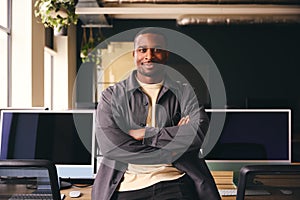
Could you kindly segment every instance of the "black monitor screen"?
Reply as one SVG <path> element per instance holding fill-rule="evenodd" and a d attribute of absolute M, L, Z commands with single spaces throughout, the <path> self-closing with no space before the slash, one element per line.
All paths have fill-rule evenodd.
<path fill-rule="evenodd" d="M 206 157 L 207 160 L 226 160 L 230 161 L 235 160 L 264 161 L 290 161 L 290 144 L 291 140 L 290 127 L 290 110 L 247 110 L 235 110 L 230 110 L 217 111 L 220 112 L 225 112 L 226 116 L 223 129 L 219 138 L 216 144 L 210 153 Z M 216 112 L 212 110 L 207 112 L 210 114 Z"/>
<path fill-rule="evenodd" d="M 92 155 L 93 119 L 94 121 L 92 112 L 60 112 L 42 111 L 27 112 L 10 111 L 2 113 L 2 123 L 1 152 L 0 159 L 45 159 L 50 160 L 57 164 L 91 165 Z"/>

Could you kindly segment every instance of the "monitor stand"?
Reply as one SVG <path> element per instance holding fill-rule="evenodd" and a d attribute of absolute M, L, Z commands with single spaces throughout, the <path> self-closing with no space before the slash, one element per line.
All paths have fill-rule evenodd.
<path fill-rule="evenodd" d="M 60 189 L 67 189 L 73 186 L 72 185 L 70 182 L 60 180 L 60 184 L 59 185 Z"/>

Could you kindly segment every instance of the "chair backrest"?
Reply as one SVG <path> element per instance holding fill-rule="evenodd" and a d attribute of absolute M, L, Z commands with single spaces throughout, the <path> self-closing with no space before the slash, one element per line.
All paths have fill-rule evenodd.
<path fill-rule="evenodd" d="M 237 200 L 256 200 L 254 199 L 275 200 L 279 199 L 286 200 L 300 200 L 300 165 L 273 165 L 250 165 L 242 167 L 239 174 L 239 179 L 237 193 Z"/>
<path fill-rule="evenodd" d="M 0 160 L 0 199 L 8 199 L 14 196 L 19 195 L 27 195 L 31 194 L 38 195 L 47 195 L 51 197 L 55 200 L 60 200 L 60 194 L 58 178 L 56 169 L 55 164 L 47 160 L 22 160 L 8 159 L 6 160 Z"/>

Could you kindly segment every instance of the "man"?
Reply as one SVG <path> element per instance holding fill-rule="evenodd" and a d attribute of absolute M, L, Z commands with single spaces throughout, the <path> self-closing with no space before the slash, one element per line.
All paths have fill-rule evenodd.
<path fill-rule="evenodd" d="M 134 41 L 134 63 L 137 69 L 132 72 L 129 78 L 114 85 L 103 92 L 97 110 L 97 130 L 96 135 L 102 153 L 104 157 L 95 180 L 92 193 L 92 198 L 102 200 L 124 200 L 139 199 L 143 200 L 152 199 L 159 200 L 176 199 L 180 200 L 205 199 L 213 200 L 220 199 L 215 183 L 204 160 L 199 158 L 198 154 L 208 128 L 208 118 L 203 107 L 198 104 L 196 96 L 190 86 L 180 84 L 170 79 L 165 71 L 169 53 L 166 49 L 167 45 L 166 37 L 162 34 L 158 28 L 145 28 L 137 34 Z"/>

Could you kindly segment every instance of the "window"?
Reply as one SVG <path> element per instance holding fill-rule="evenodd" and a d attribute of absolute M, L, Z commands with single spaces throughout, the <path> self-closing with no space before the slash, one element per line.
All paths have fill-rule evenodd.
<path fill-rule="evenodd" d="M 10 63 L 11 45 L 10 47 L 11 36 L 10 32 L 11 26 L 11 0 L 3 0 L 1 1 L 0 2 L 0 95 L 1 93 L 0 102 L 0 107 L 5 107 L 9 106 L 9 92 L 10 94 L 9 87 L 9 81 L 10 74 L 9 76 Z"/>
<path fill-rule="evenodd" d="M 0 21 L 0 25 L 4 27 L 8 27 L 8 1 L 10 0 L 4 0 L 0 1 L 0 16 L 1 14 Z"/>

